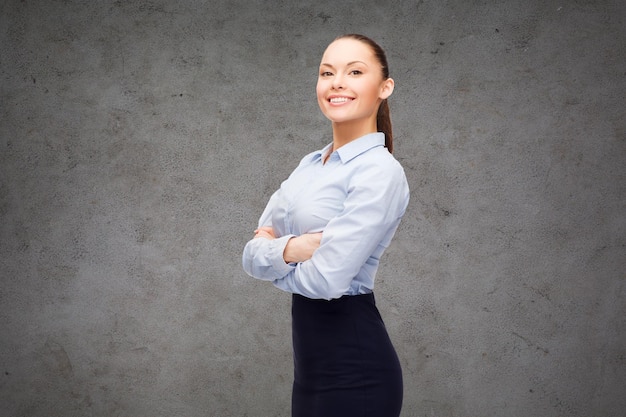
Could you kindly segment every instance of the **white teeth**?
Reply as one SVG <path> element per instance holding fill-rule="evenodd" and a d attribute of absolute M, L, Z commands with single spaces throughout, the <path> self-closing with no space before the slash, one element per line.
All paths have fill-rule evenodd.
<path fill-rule="evenodd" d="M 332 103 L 342 103 L 350 101 L 350 99 L 345 97 L 334 97 L 336 98 L 331 98 L 330 101 Z"/>

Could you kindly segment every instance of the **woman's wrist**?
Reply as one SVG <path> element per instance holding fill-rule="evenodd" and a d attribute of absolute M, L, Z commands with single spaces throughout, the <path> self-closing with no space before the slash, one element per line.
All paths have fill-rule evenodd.
<path fill-rule="evenodd" d="M 283 258 L 286 264 L 287 263 L 292 263 L 297 262 L 295 258 L 293 253 L 294 251 L 294 238 L 296 237 L 293 237 L 288 240 L 283 252 Z"/>

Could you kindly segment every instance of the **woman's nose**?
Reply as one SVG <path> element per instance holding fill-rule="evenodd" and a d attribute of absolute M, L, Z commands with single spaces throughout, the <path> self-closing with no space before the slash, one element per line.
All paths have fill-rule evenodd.
<path fill-rule="evenodd" d="M 333 77 L 333 83 L 332 85 L 334 89 L 342 89 L 344 88 L 343 81 L 343 77 L 340 75 L 338 74 Z"/>

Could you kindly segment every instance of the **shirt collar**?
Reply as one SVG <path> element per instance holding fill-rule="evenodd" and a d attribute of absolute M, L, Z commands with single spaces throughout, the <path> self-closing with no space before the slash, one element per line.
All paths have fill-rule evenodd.
<path fill-rule="evenodd" d="M 343 164 L 348 162 L 357 156 L 377 146 L 384 146 L 385 142 L 385 134 L 381 132 L 378 132 L 365 135 L 346 144 L 335 151 L 339 156 Z M 326 146 L 321 150 L 315 153 L 315 157 L 321 157 L 327 153 L 332 144 L 332 143 Z"/>

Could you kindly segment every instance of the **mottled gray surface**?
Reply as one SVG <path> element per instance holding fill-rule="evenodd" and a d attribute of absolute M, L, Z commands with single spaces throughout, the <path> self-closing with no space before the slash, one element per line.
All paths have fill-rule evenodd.
<path fill-rule="evenodd" d="M 377 281 L 377 298 L 405 371 L 405 417 L 620 416 L 626 408 L 626 114 L 626 7 L 623 1 L 403 1 L 315 2 L 281 1 L 67 1 L 4 0 L 0 5 L 0 415 L 5 416 L 218 416 L 289 416 L 291 374 L 290 297 L 266 283 L 254 281 L 241 271 L 240 254 L 268 198 L 304 154 L 330 142 L 330 128 L 316 106 L 314 91 L 318 61 L 327 43 L 343 32 L 363 32 L 386 47 L 396 87 L 391 103 L 396 135 L 395 155 L 405 167 L 413 198 L 395 240 L 385 255 Z"/>

